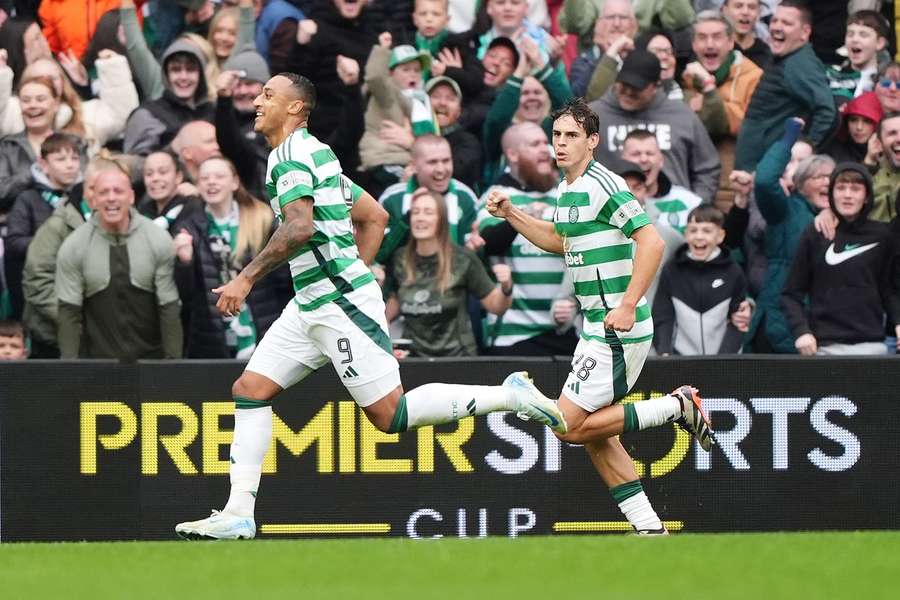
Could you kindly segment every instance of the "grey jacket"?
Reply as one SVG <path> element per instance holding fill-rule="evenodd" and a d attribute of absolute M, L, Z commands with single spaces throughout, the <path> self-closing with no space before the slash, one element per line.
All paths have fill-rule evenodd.
<path fill-rule="evenodd" d="M 31 165 L 35 163 L 37 158 L 27 138 L 27 132 L 23 131 L 17 134 L 0 137 L 0 215 L 8 212 L 19 195 L 30 186 L 32 180 Z"/>
<path fill-rule="evenodd" d="M 693 191 L 707 203 L 712 202 L 717 192 L 721 167 L 719 156 L 704 126 L 696 115 L 684 102 L 670 99 L 660 89 L 651 104 L 642 111 L 628 113 L 620 107 L 614 90 L 610 90 L 600 99 L 589 104 L 598 115 L 601 125 L 600 142 L 594 153 L 594 158 L 602 164 L 621 151 L 625 136 L 632 130 L 643 128 L 655 133 L 666 158 L 663 170 L 672 182 Z"/>

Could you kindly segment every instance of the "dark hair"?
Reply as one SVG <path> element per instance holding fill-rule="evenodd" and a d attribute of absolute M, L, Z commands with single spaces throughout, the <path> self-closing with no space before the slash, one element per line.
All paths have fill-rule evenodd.
<path fill-rule="evenodd" d="M 859 172 L 853 169 L 844 169 L 834 176 L 834 183 L 842 182 L 843 183 L 857 183 L 865 185 L 867 184 L 866 178 Z"/>
<path fill-rule="evenodd" d="M 868 27 L 874 30 L 878 36 L 887 39 L 889 35 L 889 26 L 884 16 L 873 10 L 860 10 L 848 16 L 847 22 L 847 26 L 854 24 Z"/>
<path fill-rule="evenodd" d="M 317 96 L 315 86 L 308 78 L 298 74 L 290 72 L 281 72 L 276 75 L 286 78 L 291 81 L 292 87 L 304 103 L 304 111 L 309 115 L 316 106 Z"/>
<path fill-rule="evenodd" d="M 578 97 L 570 99 L 558 110 L 551 115 L 551 120 L 554 122 L 560 118 L 567 115 L 572 117 L 581 127 L 585 132 L 588 137 L 594 134 L 599 134 L 599 117 L 588 105 L 583 98 Z"/>
<path fill-rule="evenodd" d="M 46 159 L 48 155 L 68 149 L 77 155 L 80 154 L 82 147 L 82 142 L 80 138 L 74 134 L 62 133 L 58 132 L 50 135 L 42 142 L 40 149 L 41 158 Z"/>
<path fill-rule="evenodd" d="M 808 3 L 804 0 L 782 0 L 778 7 L 793 8 L 799 11 L 802 22 L 807 25 L 812 25 L 812 13 Z"/>
<path fill-rule="evenodd" d="M 894 111 L 883 115 L 877 126 L 877 134 L 880 138 L 884 124 L 887 120 L 896 118 L 900 117 L 900 112 Z"/>
<path fill-rule="evenodd" d="M 696 207 L 689 212 L 687 219 L 688 223 L 692 221 L 699 223 L 712 223 L 721 228 L 724 227 L 724 215 L 721 210 L 710 204 L 703 204 Z"/>
<path fill-rule="evenodd" d="M 630 140 L 641 141 L 649 139 L 657 140 L 656 135 L 648 130 L 643 128 L 639 128 L 631 131 L 627 134 L 623 141 L 623 145 Z"/>
<path fill-rule="evenodd" d="M 647 47 L 652 39 L 658 36 L 662 36 L 668 40 L 674 51 L 675 51 L 675 46 L 673 37 L 670 31 L 659 28 L 649 28 L 635 37 L 634 42 L 635 49 L 643 50 L 647 50 Z"/>
<path fill-rule="evenodd" d="M 26 336 L 25 328 L 22 323 L 12 320 L 2 320 L 0 323 L 0 337 L 20 337 L 24 340 Z"/>

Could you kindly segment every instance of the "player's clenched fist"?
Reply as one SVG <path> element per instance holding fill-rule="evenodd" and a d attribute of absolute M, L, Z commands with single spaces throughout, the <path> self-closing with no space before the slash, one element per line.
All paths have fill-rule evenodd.
<path fill-rule="evenodd" d="M 487 198 L 486 207 L 489 213 L 495 217 L 504 218 L 508 216 L 511 209 L 511 203 L 508 195 L 498 190 L 493 190 Z"/>

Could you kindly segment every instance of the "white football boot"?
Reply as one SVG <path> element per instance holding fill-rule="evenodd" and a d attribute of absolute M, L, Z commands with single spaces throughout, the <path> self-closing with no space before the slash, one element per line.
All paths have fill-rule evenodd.
<path fill-rule="evenodd" d="M 183 539 L 194 540 L 210 539 L 214 540 L 227 539 L 254 539 L 256 532 L 256 525 L 253 517 L 240 517 L 224 512 L 213 510 L 211 516 L 207 518 L 195 521 L 179 523 L 175 528 L 176 534 Z"/>
<path fill-rule="evenodd" d="M 562 434 L 567 433 L 567 425 L 562 413 L 554 401 L 544 396 L 534 385 L 526 371 L 512 373 L 501 384 L 512 392 L 516 403 L 515 411 L 518 417 L 524 420 L 534 420 L 546 425 L 556 432 Z"/>

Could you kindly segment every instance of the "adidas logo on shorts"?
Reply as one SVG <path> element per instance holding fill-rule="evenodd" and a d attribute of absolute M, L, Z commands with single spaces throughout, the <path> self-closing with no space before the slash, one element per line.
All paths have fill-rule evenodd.
<path fill-rule="evenodd" d="M 359 375 L 358 374 L 352 366 L 349 366 L 345 371 L 342 376 L 342 378 L 351 378 L 356 377 Z"/>

